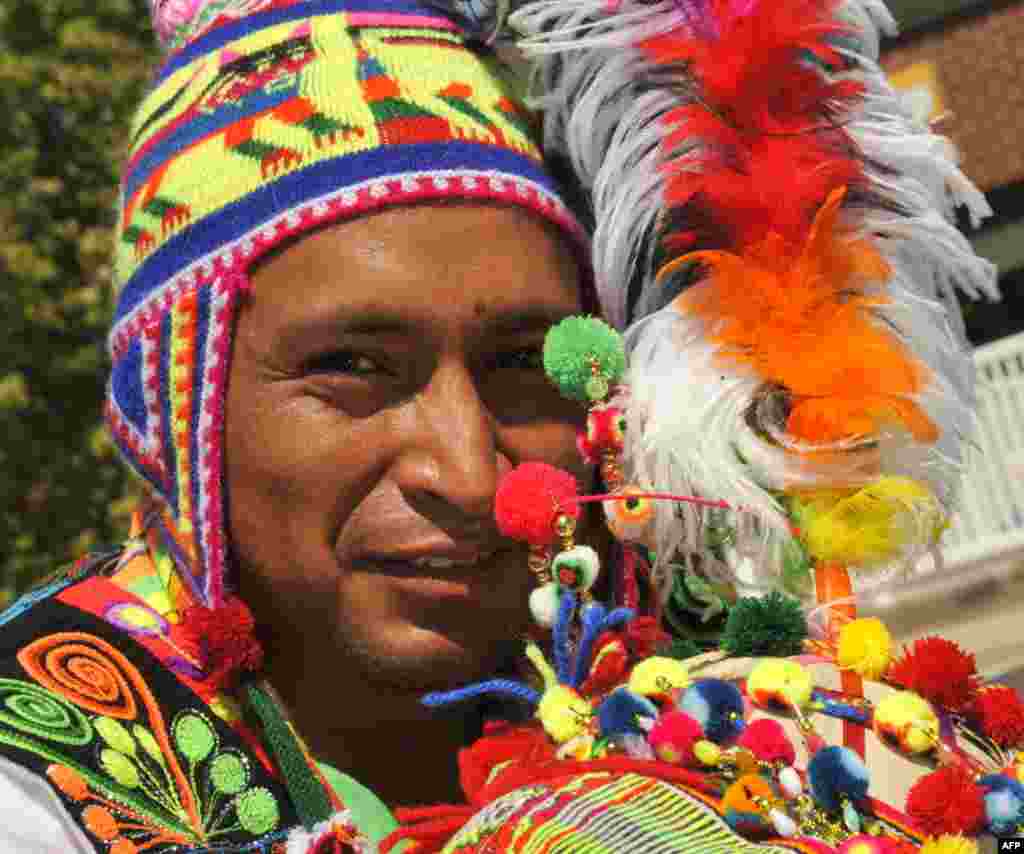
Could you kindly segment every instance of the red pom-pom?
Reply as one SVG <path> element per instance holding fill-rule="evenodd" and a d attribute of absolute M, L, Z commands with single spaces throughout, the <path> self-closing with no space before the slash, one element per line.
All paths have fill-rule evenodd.
<path fill-rule="evenodd" d="M 983 828 L 985 823 L 984 791 L 974 781 L 970 772 L 958 764 L 941 768 L 919 779 L 908 792 L 906 812 L 924 832 L 930 835 L 953 834 L 977 835 Z"/>
<path fill-rule="evenodd" d="M 675 764 L 692 765 L 697 762 L 693 749 L 696 742 L 704 737 L 702 727 L 693 717 L 679 710 L 672 710 L 661 715 L 648 734 L 647 739 L 656 756 L 663 761 Z"/>
<path fill-rule="evenodd" d="M 492 774 L 498 766 L 504 763 L 540 763 L 554 759 L 556 750 L 541 726 L 537 723 L 515 726 L 504 723 L 485 729 L 485 735 L 469 747 L 459 751 L 458 758 L 460 782 L 467 799 L 473 804 L 482 790 L 492 781 Z"/>
<path fill-rule="evenodd" d="M 671 638 L 660 626 L 657 618 L 650 616 L 641 616 L 633 619 L 626 625 L 624 633 L 627 645 L 635 658 L 642 660 L 655 654 L 657 650 L 670 642 Z"/>
<path fill-rule="evenodd" d="M 586 697 L 600 696 L 619 684 L 625 679 L 629 664 L 629 654 L 623 641 L 615 632 L 604 632 L 595 642 L 590 671 L 579 692 Z"/>
<path fill-rule="evenodd" d="M 577 481 L 571 474 L 548 464 L 530 461 L 518 466 L 503 477 L 498 487 L 495 498 L 495 517 L 500 533 L 504 536 L 536 546 L 549 546 L 556 538 L 556 519 L 563 514 L 577 520 L 580 512 Z"/>
<path fill-rule="evenodd" d="M 974 656 L 965 652 L 954 642 L 938 637 L 926 637 L 915 642 L 890 668 L 887 675 L 889 681 L 914 692 L 937 705 L 951 711 L 963 711 L 970 703 L 977 689 L 976 665 Z"/>
<path fill-rule="evenodd" d="M 263 664 L 263 650 L 255 635 L 255 621 L 251 612 L 242 600 L 230 595 L 219 608 L 213 609 L 195 605 L 184 610 L 182 616 L 183 633 L 189 645 L 199 650 L 206 676 L 203 680 L 218 688 L 223 686 L 240 672 L 258 670 Z"/>
<path fill-rule="evenodd" d="M 972 701 L 968 713 L 970 719 L 984 735 L 1000 746 L 1009 748 L 1024 744 L 1024 704 L 1019 693 L 1009 686 L 994 684 L 982 688 Z"/>
<path fill-rule="evenodd" d="M 738 745 L 750 751 L 758 760 L 771 763 L 780 762 L 786 765 L 792 765 L 796 759 L 796 752 L 782 725 L 778 721 L 768 718 L 760 718 L 748 723 L 738 741 Z"/>

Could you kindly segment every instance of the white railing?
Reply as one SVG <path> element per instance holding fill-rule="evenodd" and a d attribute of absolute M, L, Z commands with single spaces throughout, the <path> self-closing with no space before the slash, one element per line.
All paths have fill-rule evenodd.
<path fill-rule="evenodd" d="M 920 576 L 904 584 L 867 595 L 865 604 L 868 611 L 888 611 L 913 605 L 924 600 L 960 594 L 995 577 L 1006 577 L 1024 569 L 1024 332 L 975 348 L 974 356 L 977 370 L 978 422 L 974 442 L 968 449 L 959 508 L 942 540 L 943 572 L 936 572 L 930 559 L 922 563 Z"/>
<path fill-rule="evenodd" d="M 959 509 L 944 539 L 943 552 L 947 566 L 962 568 L 1024 554 L 1024 332 L 975 349 L 975 361 L 977 369 L 978 419 L 975 443 L 968 451 Z"/>

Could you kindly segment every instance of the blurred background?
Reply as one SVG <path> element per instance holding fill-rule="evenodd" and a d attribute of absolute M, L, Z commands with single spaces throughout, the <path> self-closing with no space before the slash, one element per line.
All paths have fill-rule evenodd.
<path fill-rule="evenodd" d="M 116 542 L 125 534 L 133 492 L 99 419 L 107 365 L 103 341 L 113 304 L 109 266 L 119 164 L 124 154 L 129 119 L 157 59 L 144 0 L 1 0 L 0 5 L 0 603 L 85 550 Z M 886 44 L 883 63 L 920 117 L 936 124 L 961 150 L 965 171 L 988 195 L 996 215 L 970 237 L 979 252 L 1000 266 L 1004 302 L 994 305 L 964 303 L 968 334 L 976 349 L 981 396 L 980 432 L 968 473 L 964 508 L 948 534 L 945 555 L 948 569 L 877 596 L 866 608 L 883 616 L 903 639 L 939 632 L 976 651 L 982 671 L 1024 682 L 1024 253 L 1024 0 L 994 3 L 975 0 L 889 0 L 903 33 Z"/>

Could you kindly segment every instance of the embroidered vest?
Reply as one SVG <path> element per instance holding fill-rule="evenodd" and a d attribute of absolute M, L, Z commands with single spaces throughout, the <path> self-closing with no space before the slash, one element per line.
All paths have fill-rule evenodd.
<path fill-rule="evenodd" d="M 82 562 L 23 597 L 0 616 L 0 755 L 48 780 L 70 814 L 101 853 L 128 854 L 144 850 L 156 854 L 252 852 L 284 854 L 286 837 L 299 823 L 298 811 L 280 774 L 261 743 L 259 723 L 246 720 L 236 702 L 203 689 L 202 673 L 158 601 L 162 590 L 144 545 L 134 554 L 127 550 Z"/>

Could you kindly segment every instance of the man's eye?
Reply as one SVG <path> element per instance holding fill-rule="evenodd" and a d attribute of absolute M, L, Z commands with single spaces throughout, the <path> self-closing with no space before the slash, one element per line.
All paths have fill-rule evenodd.
<path fill-rule="evenodd" d="M 543 371 L 543 352 L 541 347 L 528 347 L 501 353 L 495 359 L 497 369 L 508 369 L 534 371 Z"/>
<path fill-rule="evenodd" d="M 308 361 L 305 366 L 307 373 L 344 373 L 356 375 L 370 375 L 381 370 L 379 364 L 374 360 L 366 355 L 350 351 L 334 351 L 316 357 Z"/>

